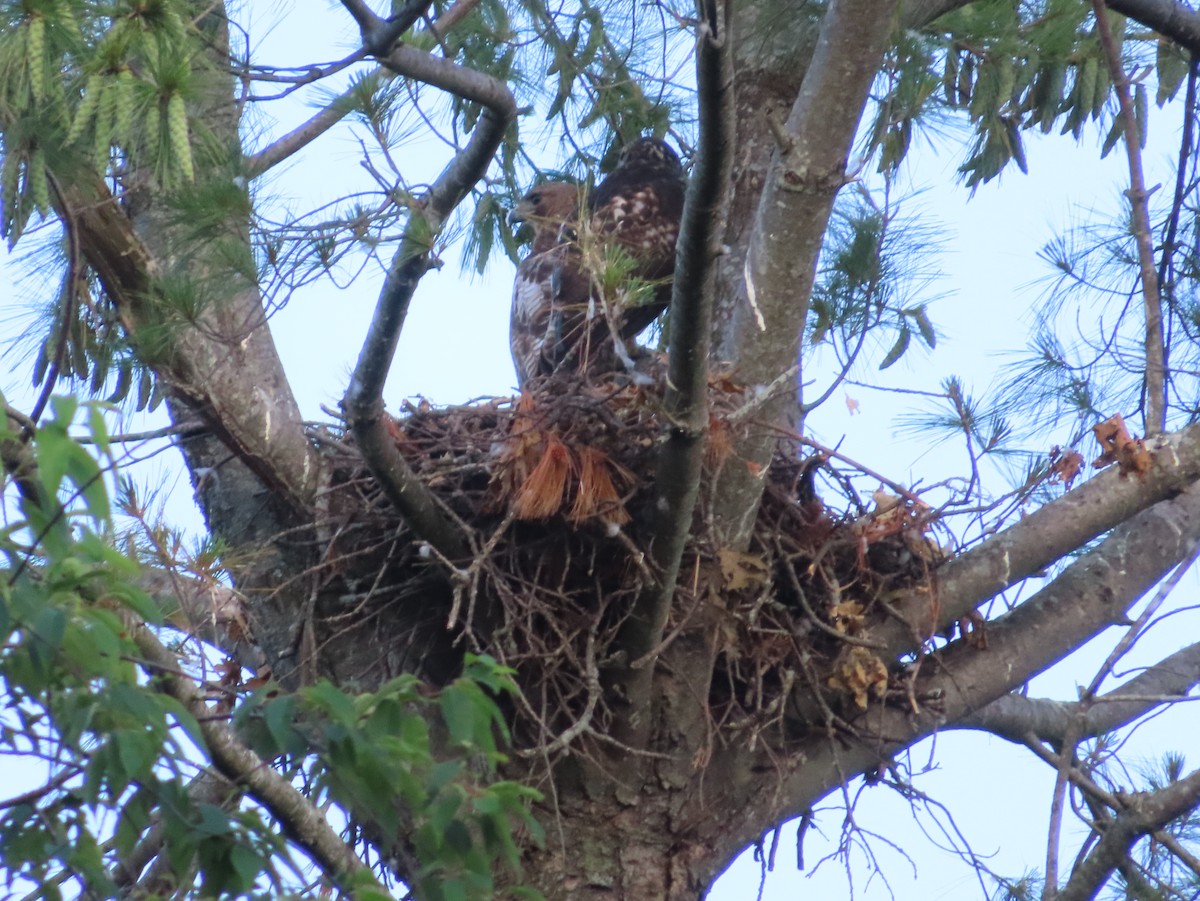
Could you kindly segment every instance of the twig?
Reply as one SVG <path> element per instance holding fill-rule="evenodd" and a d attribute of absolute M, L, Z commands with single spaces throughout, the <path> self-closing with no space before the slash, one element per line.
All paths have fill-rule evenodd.
<path fill-rule="evenodd" d="M 1131 206 L 1133 235 L 1137 249 L 1142 286 L 1145 326 L 1145 365 L 1144 384 L 1145 396 L 1144 429 L 1147 435 L 1159 434 L 1166 428 L 1166 366 L 1160 290 L 1156 268 L 1148 207 L 1148 198 L 1141 159 L 1140 132 L 1126 74 L 1110 26 L 1104 0 L 1092 0 L 1099 40 L 1119 104 L 1130 175 L 1130 188 L 1127 193 Z"/>
<path fill-rule="evenodd" d="M 641 747 L 649 731 L 650 686 L 655 667 L 642 659 L 659 645 L 665 629 L 698 494 L 708 420 L 707 399 L 708 354 L 715 283 L 716 239 L 722 233 L 733 157 L 733 92 L 731 50 L 728 34 L 730 10 L 726 0 L 704 0 L 697 38 L 696 65 L 699 106 L 699 139 L 696 163 L 688 187 L 677 250 L 670 319 L 670 356 L 663 414 L 669 435 L 659 451 L 656 476 L 657 498 L 651 560 L 658 579 L 639 594 L 617 637 L 616 647 L 624 651 L 626 664 L 615 675 L 626 705 L 614 733 Z"/>
<path fill-rule="evenodd" d="M 1197 546 L 1159 586 L 1155 595 L 1108 656 L 1081 697 L 1082 701 L 1091 700 L 1104 680 L 1111 672 L 1113 668 L 1143 633 L 1150 620 L 1169 595 L 1174 591 L 1183 575 L 1190 569 L 1200 555 L 1200 546 Z"/>
<path fill-rule="evenodd" d="M 516 102 L 503 82 L 406 45 L 399 45 L 381 62 L 393 72 L 431 85 L 485 107 L 465 148 L 455 156 L 414 208 L 388 272 L 342 406 L 366 463 L 379 481 L 383 491 L 417 534 L 450 560 L 466 558 L 469 548 L 468 536 L 446 516 L 436 499 L 412 470 L 391 441 L 386 428 L 382 393 L 411 299 L 422 276 L 432 267 L 432 246 L 450 214 L 485 173 L 507 129 L 516 114 Z"/>
<path fill-rule="evenodd" d="M 1188 162 L 1193 148 L 1196 119 L 1197 80 L 1200 75 L 1200 60 L 1194 55 L 1189 61 L 1189 65 L 1184 107 L 1184 116 L 1176 172 L 1176 180 L 1171 209 L 1167 219 L 1167 229 L 1162 245 L 1162 256 L 1159 264 L 1158 275 L 1160 290 L 1174 283 L 1174 255 L 1176 251 L 1176 239 L 1180 216 L 1187 187 L 1187 176 Z M 1170 306 L 1172 292 L 1168 289 L 1167 301 Z"/>
<path fill-rule="evenodd" d="M 273 142 L 262 150 L 246 159 L 245 170 L 247 178 L 255 178 L 287 159 L 333 127 L 353 110 L 348 98 L 355 88 L 351 88 L 334 99 L 303 124 Z M 377 68 L 364 77 L 370 78 L 382 69 Z"/>

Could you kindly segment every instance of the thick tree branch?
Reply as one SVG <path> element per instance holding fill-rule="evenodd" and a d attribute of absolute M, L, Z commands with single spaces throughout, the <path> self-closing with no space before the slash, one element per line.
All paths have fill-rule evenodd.
<path fill-rule="evenodd" d="M 1132 232 L 1137 250 L 1141 278 L 1144 316 L 1144 430 L 1147 435 L 1157 434 L 1165 430 L 1167 378 L 1160 288 L 1156 270 L 1146 187 L 1141 158 L 1141 137 L 1127 76 L 1109 24 L 1104 0 L 1093 0 L 1093 7 L 1100 44 L 1118 100 L 1130 176 L 1130 189 L 1126 192 L 1131 206 Z"/>
<path fill-rule="evenodd" d="M 1165 658 L 1116 689 L 1085 704 L 1027 697 L 1019 694 L 1008 694 L 948 725 L 949 729 L 975 729 L 989 732 L 1021 745 L 1030 734 L 1057 747 L 1064 740 L 1067 721 L 1079 722 L 1080 739 L 1091 738 L 1123 727 L 1163 705 L 1185 697 L 1200 681 L 1200 643 L 1195 643 Z"/>
<path fill-rule="evenodd" d="M 1160 436 L 1151 443 L 1152 467 L 1143 477 L 1125 476 L 1113 466 L 1054 501 L 1050 502 L 984 543 L 946 563 L 937 573 L 933 593 L 916 593 L 899 598 L 893 604 L 898 617 L 881 623 L 870 635 L 886 647 L 885 660 L 913 651 L 942 627 L 957 620 L 996 594 L 1040 571 L 1091 540 L 1165 498 L 1173 496 L 1200 477 L 1200 426 L 1191 426 L 1179 432 Z"/>
<path fill-rule="evenodd" d="M 942 699 L 937 712 L 878 705 L 851 723 L 860 740 L 850 746 L 829 739 L 822 728 L 811 732 L 791 751 L 804 753 L 806 763 L 792 775 L 766 819 L 796 816 L 840 784 L 841 779 L 870 770 L 904 748 L 990 704 L 1054 664 L 1106 628 L 1125 621 L 1129 608 L 1200 542 L 1200 485 L 1130 518 L 1093 549 L 1075 561 L 1053 581 L 1008 614 L 988 624 L 989 648 L 983 652 L 962 641 L 924 662 L 913 686 L 914 698 L 937 693 Z"/>
<path fill-rule="evenodd" d="M 729 14 L 726 0 L 705 0 L 701 5 L 696 55 L 699 114 L 698 154 L 688 187 L 678 244 L 671 306 L 668 381 L 663 413 L 668 434 L 659 451 L 656 472 L 657 501 L 651 557 L 658 580 L 637 599 L 620 633 L 617 645 L 625 655 L 625 664 L 618 673 L 628 711 L 625 740 L 639 745 L 645 738 L 655 651 L 662 639 L 678 577 L 681 559 L 693 523 L 693 513 L 699 490 L 707 428 L 708 350 L 715 285 L 714 278 L 719 236 L 723 233 L 733 155 L 733 78 L 728 39 Z"/>
<path fill-rule="evenodd" d="M 203 696 L 192 681 L 179 674 L 179 661 L 143 623 L 127 611 L 122 611 L 125 626 L 143 657 L 143 667 L 161 689 L 180 701 L 196 718 L 214 767 L 234 784 L 240 786 L 276 818 L 287 835 L 308 853 L 327 878 L 350 895 L 353 887 L 371 886 L 383 892 L 351 846 L 342 840 L 315 807 L 265 761 L 243 744 L 227 723 L 213 717 Z"/>
<path fill-rule="evenodd" d="M 137 579 L 137 585 L 153 598 L 166 615 L 167 622 L 176 629 L 222 650 L 244 668 L 261 673 L 266 660 L 262 650 L 254 641 L 251 619 L 245 599 L 241 593 L 211 578 L 201 578 L 168 570 L 144 567 Z"/>
<path fill-rule="evenodd" d="M 1200 13 L 1177 0 L 1108 0 L 1107 7 L 1149 28 L 1194 54 L 1200 54 Z M 971 0 L 906 0 L 902 12 L 902 20 L 906 27 L 922 27 L 936 21 L 941 16 L 970 4 Z"/>
<path fill-rule="evenodd" d="M 469 539 L 444 513 L 438 502 L 406 463 L 388 435 L 382 393 L 411 300 L 421 277 L 433 266 L 433 244 L 450 214 L 485 173 L 507 129 L 517 114 L 515 100 L 505 85 L 498 80 L 405 45 L 396 46 L 381 63 L 399 75 L 420 81 L 485 107 L 466 146 L 446 167 L 411 213 L 403 237 L 390 267 L 342 406 L 364 458 L 389 499 L 417 534 L 449 559 L 462 559 L 468 554 Z"/>
<path fill-rule="evenodd" d="M 819 255 L 835 199 L 846 179 L 846 165 L 861 115 L 896 22 L 897 0 L 832 0 L 824 14 L 816 47 L 786 122 L 776 125 L 777 145 L 759 202 L 744 265 L 743 295 L 734 314 L 733 359 L 737 361 L 737 378 L 749 385 L 767 385 L 797 362 Z M 764 476 L 777 442 L 774 426 L 796 423 L 799 409 L 797 391 L 783 391 L 764 404 L 760 417 L 768 426 L 735 443 L 732 458 L 744 463 L 723 468 L 715 488 L 714 515 L 722 541 L 737 548 L 748 542 L 764 486 Z M 759 114 L 772 116 L 767 108 Z"/>
<path fill-rule="evenodd" d="M 116 306 L 127 334 L 161 379 L 262 482 L 297 511 L 306 511 L 316 480 L 316 467 L 304 433 L 302 419 L 276 351 L 256 291 L 251 288 L 226 300 L 216 301 L 200 315 L 198 323 L 170 322 L 171 313 L 155 289 L 162 272 L 156 257 L 136 233 L 134 225 L 103 182 L 78 180 L 62 186 L 60 215 L 74 215 L 84 255 Z M 164 329 L 172 329 L 171 341 L 162 341 Z"/>
<path fill-rule="evenodd" d="M 1194 54 L 1200 54 L 1200 13 L 1174 0 L 1112 0 L 1105 5 L 1114 11 L 1122 14 L 1150 28 Z"/>

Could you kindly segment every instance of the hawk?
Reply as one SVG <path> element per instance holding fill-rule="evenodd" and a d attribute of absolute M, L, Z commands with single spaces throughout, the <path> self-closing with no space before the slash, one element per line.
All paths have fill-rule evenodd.
<path fill-rule="evenodd" d="M 534 246 L 518 268 L 513 297 L 511 345 L 521 387 L 534 376 L 550 372 L 561 365 L 592 370 L 612 364 L 613 352 L 627 366 L 633 365 L 624 343 L 647 327 L 669 304 L 677 238 L 684 200 L 685 180 L 679 158 L 664 141 L 642 137 L 624 148 L 614 169 L 587 198 L 585 219 L 581 223 L 578 188 L 558 181 L 531 190 L 509 216 L 511 222 L 528 222 L 534 226 Z M 649 284 L 651 292 L 634 303 L 618 288 L 615 297 L 606 297 L 601 282 L 613 249 L 619 249 L 629 269 L 625 278 Z"/>
<path fill-rule="evenodd" d="M 509 224 L 529 224 L 534 232 L 529 254 L 518 264 L 513 290 L 510 318 L 510 346 L 519 386 L 523 388 L 534 376 L 552 371 L 557 364 L 554 354 L 561 341 L 559 336 L 561 316 L 559 298 L 564 295 L 587 296 L 588 288 L 585 274 L 576 266 L 564 266 L 564 257 L 570 253 L 566 235 L 577 220 L 580 202 L 579 186 L 566 182 L 548 182 L 531 189 L 508 215 Z"/>

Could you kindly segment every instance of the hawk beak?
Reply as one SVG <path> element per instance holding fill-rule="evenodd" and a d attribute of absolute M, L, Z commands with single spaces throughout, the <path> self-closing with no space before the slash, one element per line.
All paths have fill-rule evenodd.
<path fill-rule="evenodd" d="M 526 221 L 520 204 L 510 210 L 505 218 L 508 225 L 513 226 L 521 225 Z"/>

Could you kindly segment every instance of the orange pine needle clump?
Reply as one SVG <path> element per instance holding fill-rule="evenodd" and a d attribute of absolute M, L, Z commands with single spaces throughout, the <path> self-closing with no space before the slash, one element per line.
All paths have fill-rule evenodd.
<path fill-rule="evenodd" d="M 632 480 L 631 474 L 618 465 L 599 449 L 584 445 L 576 450 L 579 462 L 579 476 L 576 497 L 568 516 L 571 522 L 577 524 L 597 516 L 609 523 L 621 525 L 629 522 L 631 517 L 625 509 L 613 478 L 614 474 L 628 483 Z"/>
<path fill-rule="evenodd" d="M 558 512 L 563 506 L 574 464 L 569 450 L 556 435 L 548 432 L 545 436 L 545 448 L 540 460 L 517 490 L 510 509 L 518 519 L 544 519 Z"/>

